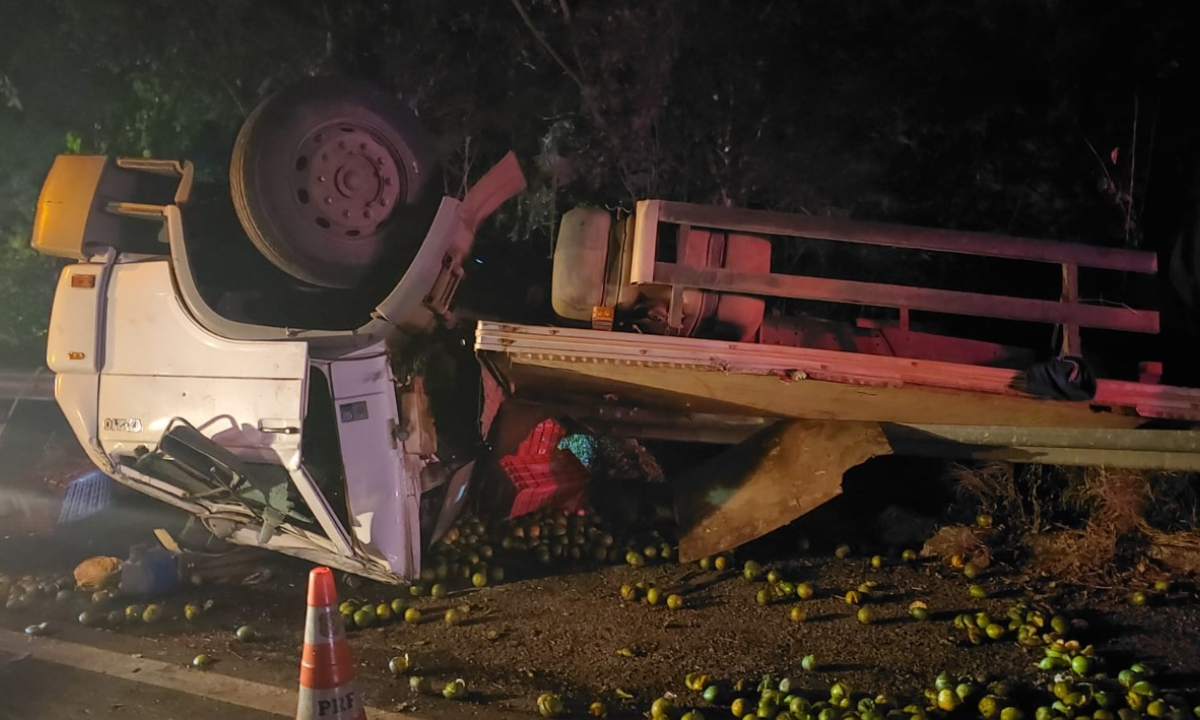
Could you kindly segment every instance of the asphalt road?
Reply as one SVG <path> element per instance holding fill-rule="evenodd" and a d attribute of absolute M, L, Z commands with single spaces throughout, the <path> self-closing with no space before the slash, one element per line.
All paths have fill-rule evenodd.
<path fill-rule="evenodd" d="M 72 718 L 107 718 L 114 720 L 277 720 L 280 715 L 245 708 L 162 688 L 20 656 L 0 653 L 0 720 L 56 720 Z"/>

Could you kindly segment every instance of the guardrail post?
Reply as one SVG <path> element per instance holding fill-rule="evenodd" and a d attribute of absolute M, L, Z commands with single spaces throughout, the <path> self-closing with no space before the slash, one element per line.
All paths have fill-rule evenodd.
<path fill-rule="evenodd" d="M 1073 263 L 1062 263 L 1062 289 L 1060 298 L 1062 302 L 1073 305 L 1078 304 L 1079 297 L 1078 284 L 1078 266 Z M 1080 356 L 1081 351 L 1080 342 L 1080 330 L 1078 324 L 1063 324 L 1062 329 L 1062 339 L 1060 347 L 1060 356 Z"/>

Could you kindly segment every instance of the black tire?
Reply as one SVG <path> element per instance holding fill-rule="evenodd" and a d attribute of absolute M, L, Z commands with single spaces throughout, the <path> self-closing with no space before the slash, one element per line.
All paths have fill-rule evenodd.
<path fill-rule="evenodd" d="M 431 188 L 435 167 L 428 140 L 409 109 L 371 84 L 344 78 L 315 78 L 290 86 L 262 102 L 244 122 L 234 147 L 230 171 L 232 200 L 241 224 L 254 245 L 273 264 L 295 278 L 321 287 L 356 288 L 380 265 L 406 265 L 420 245 L 438 197 Z"/>

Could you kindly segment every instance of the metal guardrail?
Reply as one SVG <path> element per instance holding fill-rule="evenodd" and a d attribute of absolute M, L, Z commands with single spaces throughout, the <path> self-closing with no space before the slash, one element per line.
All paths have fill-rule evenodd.
<path fill-rule="evenodd" d="M 27 400 L 50 401 L 54 400 L 54 374 L 46 369 L 34 370 L 20 370 L 8 368 L 0 368 L 0 400 Z"/>

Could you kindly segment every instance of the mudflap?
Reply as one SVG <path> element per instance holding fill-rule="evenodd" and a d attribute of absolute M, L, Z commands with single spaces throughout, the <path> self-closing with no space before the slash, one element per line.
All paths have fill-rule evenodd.
<path fill-rule="evenodd" d="M 814 421 L 804 420 L 777 423 L 724 452 L 712 461 L 676 478 L 673 485 L 680 534 L 679 561 L 688 562 L 732 549 L 787 524 L 840 494 L 843 472 L 876 456 L 893 452 L 878 422 Z"/>

